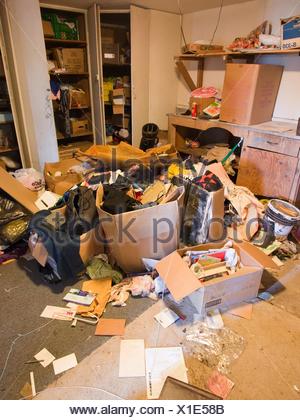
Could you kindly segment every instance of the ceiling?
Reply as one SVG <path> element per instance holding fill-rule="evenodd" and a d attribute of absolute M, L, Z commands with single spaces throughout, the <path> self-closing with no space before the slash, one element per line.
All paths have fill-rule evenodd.
<path fill-rule="evenodd" d="M 215 8 L 219 7 L 222 0 L 150 0 L 80 0 L 47 0 L 39 1 L 42 3 L 86 9 L 95 3 L 99 4 L 102 8 L 113 9 L 127 9 L 131 3 L 132 4 L 146 8 L 164 11 L 174 13 L 179 13 L 178 2 L 179 2 L 182 13 L 189 13 L 201 10 Z M 223 0 L 223 6 L 246 2 L 250 0 Z"/>

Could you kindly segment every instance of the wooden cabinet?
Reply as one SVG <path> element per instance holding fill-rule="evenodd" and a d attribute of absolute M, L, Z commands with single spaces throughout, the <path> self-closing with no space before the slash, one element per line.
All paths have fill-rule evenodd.
<path fill-rule="evenodd" d="M 282 154 L 283 153 L 276 153 L 266 150 L 257 149 L 252 147 L 243 147 L 239 168 L 237 184 L 242 186 L 246 186 L 255 194 L 270 197 L 277 197 L 289 200 L 298 162 L 298 158 Z"/>

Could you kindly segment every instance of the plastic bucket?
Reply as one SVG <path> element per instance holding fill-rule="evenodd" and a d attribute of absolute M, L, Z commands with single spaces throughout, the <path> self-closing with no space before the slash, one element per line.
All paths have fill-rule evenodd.
<path fill-rule="evenodd" d="M 270 201 L 266 210 L 265 217 L 266 221 L 270 223 L 271 222 L 274 227 L 274 234 L 276 239 L 284 239 L 288 236 L 294 225 L 296 225 L 300 220 L 300 210 L 296 207 L 289 203 L 282 200 L 274 199 Z"/>

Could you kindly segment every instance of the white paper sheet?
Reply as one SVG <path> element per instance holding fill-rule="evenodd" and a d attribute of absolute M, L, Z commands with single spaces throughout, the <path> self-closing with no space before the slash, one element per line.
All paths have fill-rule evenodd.
<path fill-rule="evenodd" d="M 50 191 L 45 191 L 35 202 L 35 204 L 38 208 L 40 210 L 47 210 L 55 205 L 57 202 L 61 197 L 61 196 Z"/>
<path fill-rule="evenodd" d="M 164 309 L 156 315 L 154 317 L 160 324 L 163 328 L 167 328 L 168 327 L 179 319 L 179 316 L 170 309 L 168 308 L 166 308 Z"/>
<path fill-rule="evenodd" d="M 73 354 L 70 354 L 61 358 L 54 360 L 53 363 L 54 372 L 56 375 L 60 373 L 70 369 L 74 367 L 78 364 L 77 361 L 75 353 L 71 353 Z"/>
<path fill-rule="evenodd" d="M 40 361 L 40 364 L 44 367 L 46 367 L 50 364 L 55 360 L 55 356 L 54 356 L 45 348 L 43 348 L 40 352 L 35 355 L 34 358 L 39 361 Z"/>
<path fill-rule="evenodd" d="M 169 376 L 182 381 L 188 383 L 187 373 L 184 359 L 182 349 L 181 347 L 168 347 L 164 348 L 149 348 L 145 350 L 146 364 L 147 399 L 155 399 L 159 397 L 166 378 Z"/>
<path fill-rule="evenodd" d="M 44 310 L 40 316 L 44 318 L 63 320 L 71 321 L 73 316 L 75 316 L 76 312 L 74 309 L 65 308 L 63 307 L 59 307 L 47 305 Z"/>
<path fill-rule="evenodd" d="M 120 349 L 119 372 L 119 377 L 140 377 L 145 376 L 145 351 L 144 340 L 140 339 L 132 339 L 130 340 L 122 340 L 120 344 Z"/>

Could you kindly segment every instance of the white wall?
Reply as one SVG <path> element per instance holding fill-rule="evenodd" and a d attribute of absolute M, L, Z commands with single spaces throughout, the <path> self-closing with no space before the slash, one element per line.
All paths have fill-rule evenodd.
<path fill-rule="evenodd" d="M 6 47 L 11 49 L 13 60 L 14 72 L 16 76 L 17 89 L 19 98 L 21 114 L 19 117 L 23 120 L 24 126 L 24 132 L 21 141 L 27 145 L 29 157 L 29 164 L 38 169 L 43 167 L 45 161 L 58 161 L 58 154 L 56 136 L 53 115 L 52 102 L 48 100 L 49 92 L 49 80 L 48 71 L 42 26 L 40 15 L 40 6 L 38 0 L 6 0 L 1 3 L 1 18 L 5 20 L 5 26 L 8 30 L 4 34 Z"/>
<path fill-rule="evenodd" d="M 174 55 L 178 54 L 180 46 L 180 19 L 179 15 L 152 10 L 150 12 L 150 28 L 149 51 L 149 122 L 153 122 L 157 124 L 161 130 L 168 130 L 168 124 L 167 113 L 175 112 L 177 99 L 178 78 L 175 67 L 174 59 Z"/>
<path fill-rule="evenodd" d="M 292 16 L 300 13 L 300 4 L 299 0 L 255 0 L 244 3 L 227 6 L 223 8 L 219 25 L 214 38 L 214 43 L 221 43 L 226 47 L 236 36 L 245 36 L 253 29 L 265 20 L 271 21 L 273 28 L 273 34 L 279 35 L 280 31 L 280 18 Z M 284 72 L 274 112 L 274 119 L 298 119 L 300 115 L 300 99 L 299 95 L 300 87 L 300 59 L 297 55 L 289 56 L 286 55 L 282 56 L 269 56 L 258 59 L 258 63 L 281 64 L 285 66 Z M 187 43 L 201 39 L 210 41 L 215 28 L 219 11 L 219 8 L 216 8 L 189 14 L 185 14 L 183 20 L 183 27 Z M 205 67 L 203 83 L 204 86 L 214 86 L 221 89 L 223 84 L 225 67 L 222 58 L 210 58 L 205 60 Z M 178 88 L 177 104 L 183 105 L 188 103 L 190 92 L 182 79 Z M 196 82 L 196 63 L 188 63 L 187 67 L 191 70 L 192 77 Z"/>

